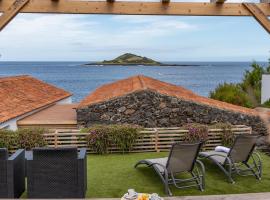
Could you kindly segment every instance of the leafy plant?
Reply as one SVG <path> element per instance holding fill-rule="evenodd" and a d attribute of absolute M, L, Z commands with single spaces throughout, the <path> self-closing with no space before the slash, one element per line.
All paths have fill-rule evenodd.
<path fill-rule="evenodd" d="M 122 152 L 124 152 L 132 150 L 134 144 L 138 138 L 139 138 L 140 134 L 138 130 L 138 127 L 136 127 L 128 125 L 120 125 L 122 126 L 117 125 L 113 125 L 111 126 L 110 127 L 110 134 L 112 143 L 116 145 Z"/>
<path fill-rule="evenodd" d="M 263 105 L 265 107 L 270 108 L 270 99 L 266 101 Z"/>
<path fill-rule="evenodd" d="M 223 131 L 221 135 L 221 144 L 224 146 L 229 147 L 233 145 L 235 138 L 235 136 L 232 130 L 233 126 L 229 123 L 218 123 L 214 125 L 217 126 L 215 127 L 223 130 Z"/>
<path fill-rule="evenodd" d="M 236 84 L 232 83 L 228 83 L 220 84 L 214 91 L 210 92 L 210 98 L 242 106 L 250 108 L 253 108 L 259 106 L 261 101 L 261 90 L 262 78 L 262 74 L 270 73 L 270 58 L 269 60 L 269 64 L 266 68 L 262 66 L 255 62 L 251 65 L 252 70 L 249 70 L 245 71 L 244 76 L 242 82 Z M 264 104 L 261 106 L 268 106 L 268 104 Z"/>
<path fill-rule="evenodd" d="M 0 147 L 10 149 L 21 148 L 29 150 L 35 147 L 41 147 L 46 145 L 46 143 L 45 139 L 43 135 L 44 134 L 46 130 L 45 129 L 37 128 L 28 128 L 26 129 L 18 129 L 17 131 L 7 130 L 0 130 Z"/>
<path fill-rule="evenodd" d="M 110 141 L 109 129 L 106 127 L 100 126 L 96 126 L 94 127 L 89 129 L 89 135 L 86 136 L 87 145 L 91 148 L 97 153 L 99 154 L 103 154 L 108 153 L 108 148 L 111 142 Z"/>
<path fill-rule="evenodd" d="M 210 92 L 210 98 L 222 101 L 233 104 L 246 107 L 252 107 L 253 105 L 248 96 L 242 89 L 239 84 L 234 84 L 222 83 L 224 84 L 220 84 L 214 91 Z"/>
<path fill-rule="evenodd" d="M 18 139 L 16 132 L 9 130 L 1 129 L 0 132 L 0 148 L 4 148 L 11 149 L 15 147 L 16 147 Z"/>
<path fill-rule="evenodd" d="M 46 146 L 46 142 L 44 137 L 43 134 L 45 133 L 45 129 L 39 128 L 28 128 L 26 129 L 18 129 L 17 134 L 18 139 L 18 143 L 17 144 L 19 148 L 23 148 L 27 150 L 31 149 L 35 147 L 41 147 Z"/>
<path fill-rule="evenodd" d="M 123 152 L 127 152 L 131 150 L 133 146 L 137 139 L 140 135 L 139 131 L 140 129 L 139 127 L 128 125 L 97 125 L 88 129 L 84 129 L 84 131 L 91 133 L 90 134 L 86 136 L 86 140 L 89 147 L 93 149 L 96 153 L 101 154 L 109 153 L 109 148 L 114 146 L 115 147 L 119 149 Z"/>
<path fill-rule="evenodd" d="M 195 124 L 189 123 L 191 124 L 187 124 L 185 127 L 188 131 L 188 132 L 184 134 L 184 139 L 182 139 L 186 142 L 196 142 L 203 141 L 203 142 L 207 141 L 208 137 L 208 127 L 204 125 L 199 124 Z"/>

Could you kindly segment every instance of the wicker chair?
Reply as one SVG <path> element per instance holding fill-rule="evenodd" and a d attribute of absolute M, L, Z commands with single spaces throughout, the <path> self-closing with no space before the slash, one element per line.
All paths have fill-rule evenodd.
<path fill-rule="evenodd" d="M 198 187 L 199 190 L 204 191 L 205 187 L 205 169 L 203 163 L 197 159 L 198 155 L 202 145 L 202 141 L 198 143 L 189 144 L 185 143 L 176 143 L 172 145 L 169 157 L 153 159 L 148 159 L 139 161 L 135 166 L 135 169 L 139 165 L 144 164 L 148 166 L 148 167 L 152 167 L 159 176 L 165 187 L 165 193 L 172 196 L 171 189 L 170 191 L 169 185 L 174 185 L 176 188 L 181 189 L 191 187 Z M 176 175 L 186 172 L 190 173 L 192 177 L 190 178 L 176 178 Z"/>
<path fill-rule="evenodd" d="M 8 150 L 5 148 L 1 148 L 0 151 L 0 198 L 19 198 L 25 190 L 25 159 L 24 150 L 21 149 L 16 151 L 11 157 L 8 157 Z"/>
<path fill-rule="evenodd" d="M 243 176 L 247 176 L 251 175 L 255 176 L 259 180 L 261 180 L 262 174 L 262 162 L 260 156 L 254 151 L 256 144 L 256 142 L 259 136 L 257 135 L 240 135 L 236 137 L 233 145 L 228 153 L 212 151 L 200 152 L 199 155 L 202 158 L 210 160 L 217 165 L 228 178 L 229 182 L 235 183 L 232 177 L 233 174 L 237 174 Z"/>
<path fill-rule="evenodd" d="M 79 154 L 77 148 L 34 148 L 33 151 L 33 158 L 27 161 L 27 172 L 28 180 L 27 178 L 28 188 L 27 187 L 28 194 L 28 198 L 84 198 L 87 187 L 87 164 L 86 149 L 79 149 Z"/>

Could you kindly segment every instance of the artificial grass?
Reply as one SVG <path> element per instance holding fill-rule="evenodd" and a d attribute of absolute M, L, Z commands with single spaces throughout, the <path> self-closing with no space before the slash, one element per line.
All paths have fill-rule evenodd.
<path fill-rule="evenodd" d="M 142 165 L 136 169 L 134 168 L 134 164 L 141 159 L 164 157 L 168 155 L 168 153 L 161 152 L 163 153 L 143 153 L 121 154 L 99 155 L 88 155 L 88 188 L 86 196 L 87 198 L 100 197 L 121 197 L 128 189 L 132 188 L 139 192 L 152 193 L 157 193 L 163 196 L 165 196 L 163 184 L 153 169 L 146 167 Z M 172 191 L 174 196 L 193 195 L 227 194 L 262 192 L 270 192 L 270 157 L 261 154 L 263 162 L 263 176 L 261 181 L 256 180 L 254 176 L 242 177 L 236 175 L 234 178 L 236 182 L 234 185 L 227 182 L 227 178 L 223 174 L 216 166 L 209 162 L 204 162 L 206 167 L 206 189 L 204 192 L 200 192 L 197 188 L 181 189 L 177 189 L 171 186 Z"/>

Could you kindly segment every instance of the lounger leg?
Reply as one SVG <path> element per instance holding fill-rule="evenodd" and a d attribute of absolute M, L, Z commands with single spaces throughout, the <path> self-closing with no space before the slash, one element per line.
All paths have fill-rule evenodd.
<path fill-rule="evenodd" d="M 165 170 L 164 177 L 165 175 L 165 180 L 163 180 L 163 181 L 165 188 L 165 193 L 170 196 L 172 196 L 172 193 L 169 187 L 169 176 L 167 170 Z"/>
<path fill-rule="evenodd" d="M 250 171 L 251 169 L 251 171 L 256 178 L 256 179 L 261 180 L 261 179 L 260 175 L 257 174 L 254 170 L 248 163 L 244 163 L 247 167 Z M 260 172 L 258 173 L 260 174 Z M 259 170 L 259 169 L 258 168 L 258 170 Z"/>
<path fill-rule="evenodd" d="M 235 182 L 232 178 L 232 166 L 230 163 L 228 166 L 228 170 L 225 169 L 225 166 L 223 166 L 217 162 L 214 163 L 223 171 L 223 172 L 227 177 L 230 183 L 234 184 Z"/>
<path fill-rule="evenodd" d="M 196 179 L 195 180 L 197 184 L 198 188 L 200 191 L 204 191 L 203 182 L 203 181 L 198 173 L 198 175 L 197 175 L 193 172 L 191 172 L 192 177 Z"/>
<path fill-rule="evenodd" d="M 199 182 L 200 180 L 200 184 L 199 186 L 201 191 L 204 191 L 205 189 L 205 168 L 203 163 L 199 160 L 196 161 L 196 165 L 199 165 L 197 166 L 196 167 L 197 175 Z"/>

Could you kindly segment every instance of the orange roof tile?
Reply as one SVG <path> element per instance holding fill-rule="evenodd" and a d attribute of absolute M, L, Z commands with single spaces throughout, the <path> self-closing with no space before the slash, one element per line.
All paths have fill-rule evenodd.
<path fill-rule="evenodd" d="M 48 84 L 30 76 L 22 75 L 24 76 L 20 76 L 8 77 L 0 78 L 0 124 L 6 121 L 25 114 L 35 110 L 49 105 L 66 98 L 72 95 L 72 94 L 56 87 L 52 85 Z"/>
<path fill-rule="evenodd" d="M 172 96 L 185 100 L 214 107 L 221 109 L 235 111 L 233 112 L 238 112 L 251 115 L 258 115 L 257 111 L 243 107 L 227 103 L 212 99 L 200 96 L 196 94 L 191 91 L 179 86 L 164 82 L 148 77 L 141 75 L 130 77 L 113 83 L 104 85 L 98 88 L 86 98 L 80 102 L 79 107 L 80 108 L 112 99 L 132 93 L 137 91 L 146 90 L 152 90 L 161 94 Z"/>

